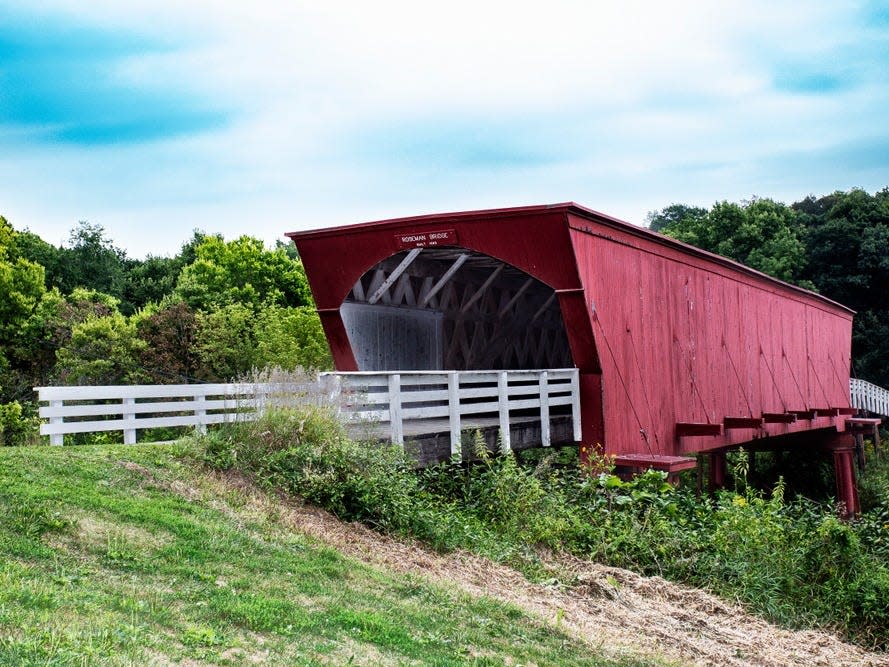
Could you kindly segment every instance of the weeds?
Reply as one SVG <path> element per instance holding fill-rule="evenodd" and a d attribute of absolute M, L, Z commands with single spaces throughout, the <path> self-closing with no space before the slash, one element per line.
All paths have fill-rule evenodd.
<path fill-rule="evenodd" d="M 608 459 L 594 459 L 584 471 L 576 459 L 557 461 L 558 453 L 517 458 L 514 454 L 491 455 L 476 436 L 478 461 L 470 466 L 452 462 L 417 471 L 396 447 L 350 441 L 330 411 L 312 407 L 270 412 L 256 422 L 227 425 L 204 437 L 204 459 L 215 468 L 238 468 L 266 488 L 285 491 L 326 508 L 346 520 L 357 520 L 382 530 L 415 537 L 441 550 L 464 548 L 518 567 L 531 577 L 548 577 L 537 554 L 542 550 L 561 552 L 705 587 L 729 599 L 739 599 L 767 618 L 792 626 L 827 625 L 866 645 L 889 646 L 889 570 L 885 561 L 889 544 L 889 500 L 883 492 L 884 477 L 870 481 L 875 501 L 856 524 L 837 520 L 834 509 L 800 497 L 788 502 L 783 479 L 767 494 L 748 485 L 749 460 L 743 451 L 731 461 L 737 490 L 705 499 L 667 483 L 665 473 L 650 471 L 627 482 L 614 475 Z"/>

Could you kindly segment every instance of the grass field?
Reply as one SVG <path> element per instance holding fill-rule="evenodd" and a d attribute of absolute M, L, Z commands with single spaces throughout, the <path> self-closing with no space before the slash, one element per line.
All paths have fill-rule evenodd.
<path fill-rule="evenodd" d="M 287 529 L 273 511 L 258 512 L 235 490 L 212 485 L 177 445 L 154 446 L 53 448 L 0 448 L 0 664 L 5 665 L 314 665 L 318 664 L 541 665 L 634 665 L 651 663 L 634 657 L 609 659 L 514 607 L 438 587 L 417 578 L 385 572 L 350 560 L 331 549 Z"/>

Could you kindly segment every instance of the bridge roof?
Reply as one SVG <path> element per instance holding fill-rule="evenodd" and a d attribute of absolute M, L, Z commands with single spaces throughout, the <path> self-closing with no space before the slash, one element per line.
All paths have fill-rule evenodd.
<path fill-rule="evenodd" d="M 591 230 L 576 222 L 585 220 L 595 223 L 601 227 L 610 228 L 678 251 L 682 253 L 751 277 L 759 281 L 764 281 L 854 315 L 854 310 L 821 295 L 770 276 L 731 259 L 706 251 L 651 230 L 616 218 L 573 202 L 564 202 L 552 204 L 439 213 L 396 218 L 286 233 L 293 241 L 316 240 L 364 234 L 370 232 L 393 232 L 418 225 L 442 225 L 484 220 L 491 221 L 548 214 L 563 214 L 570 228 L 582 232 Z"/>

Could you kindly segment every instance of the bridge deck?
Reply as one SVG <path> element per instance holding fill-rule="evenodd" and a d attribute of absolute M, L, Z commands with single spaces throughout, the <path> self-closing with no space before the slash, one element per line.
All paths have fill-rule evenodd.
<path fill-rule="evenodd" d="M 404 449 L 421 467 L 449 460 L 453 457 L 451 441 L 450 423 L 448 419 L 407 420 L 403 425 Z M 458 456 L 461 460 L 472 460 L 478 458 L 476 449 L 480 444 L 490 451 L 499 451 L 503 449 L 500 433 L 500 422 L 498 417 L 477 417 L 463 421 Z M 510 449 L 517 451 L 542 446 L 542 428 L 539 416 L 512 416 L 509 423 Z M 550 445 L 575 445 L 571 415 L 555 415 L 550 418 Z M 391 440 L 391 429 L 389 424 L 363 424 L 353 423 L 349 429 L 351 436 L 362 439 Z"/>

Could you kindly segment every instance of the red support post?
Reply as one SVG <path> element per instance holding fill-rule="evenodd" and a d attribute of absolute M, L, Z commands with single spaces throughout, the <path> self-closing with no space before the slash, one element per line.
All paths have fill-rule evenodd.
<path fill-rule="evenodd" d="M 715 490 L 725 488 L 727 473 L 727 460 L 725 451 L 717 451 L 709 454 L 709 489 L 712 494 Z"/>
<path fill-rule="evenodd" d="M 854 437 L 847 435 L 837 435 L 827 446 L 833 456 L 838 501 L 844 505 L 844 513 L 846 518 L 852 518 L 860 512 L 860 507 L 854 465 L 855 444 Z"/>
<path fill-rule="evenodd" d="M 600 374 L 580 372 L 579 380 L 581 399 L 581 424 L 583 441 L 580 451 L 580 457 L 582 465 L 588 465 L 592 454 L 600 454 L 604 449 L 605 436 L 602 391 L 602 378 Z"/>

